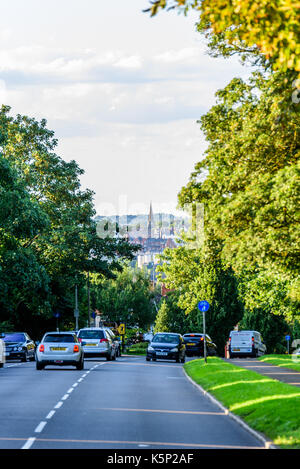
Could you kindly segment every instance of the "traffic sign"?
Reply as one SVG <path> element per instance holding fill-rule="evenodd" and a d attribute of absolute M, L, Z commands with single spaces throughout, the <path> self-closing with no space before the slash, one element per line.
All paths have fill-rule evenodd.
<path fill-rule="evenodd" d="M 120 324 L 118 328 L 118 331 L 120 335 L 125 335 L 125 324 Z"/>
<path fill-rule="evenodd" d="M 290 337 L 291 339 L 290 335 L 286 335 L 285 337 L 286 341 L 290 341 Z"/>
<path fill-rule="evenodd" d="M 203 300 L 205 301 L 200 301 L 198 304 L 198 309 L 202 312 L 207 312 L 210 306 L 210 305 L 207 301 Z"/>

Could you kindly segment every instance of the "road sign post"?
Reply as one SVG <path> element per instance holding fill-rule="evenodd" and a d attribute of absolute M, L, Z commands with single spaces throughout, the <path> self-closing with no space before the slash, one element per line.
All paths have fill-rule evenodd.
<path fill-rule="evenodd" d="M 198 304 L 198 308 L 203 314 L 203 327 L 204 345 L 204 358 L 206 364 L 207 362 L 207 356 L 206 337 L 206 319 L 205 314 L 208 310 L 210 306 L 208 302 L 206 301 L 200 301 Z"/>
<path fill-rule="evenodd" d="M 288 335 L 286 335 L 285 338 L 287 342 L 287 352 L 289 355 L 289 350 L 290 336 Z"/>

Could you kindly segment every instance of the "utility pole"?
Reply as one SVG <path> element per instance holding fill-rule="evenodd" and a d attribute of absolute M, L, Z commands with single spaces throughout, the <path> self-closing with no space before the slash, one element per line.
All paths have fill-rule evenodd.
<path fill-rule="evenodd" d="M 91 327 L 91 318 L 90 301 L 90 286 L 89 271 L 88 274 L 87 286 L 88 300 L 88 326 Z"/>
<path fill-rule="evenodd" d="M 78 325 L 79 312 L 78 307 L 78 292 L 77 283 L 75 286 L 75 304 L 74 315 L 76 323 L 75 328 L 77 332 L 79 328 Z"/>

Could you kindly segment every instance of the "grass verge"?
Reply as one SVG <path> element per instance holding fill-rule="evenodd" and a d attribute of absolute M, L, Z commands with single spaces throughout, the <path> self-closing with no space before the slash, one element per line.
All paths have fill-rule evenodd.
<path fill-rule="evenodd" d="M 266 355 L 259 358 L 260 361 L 274 365 L 281 367 L 293 369 L 294 370 L 300 372 L 300 356 L 295 356 L 285 354 L 287 355 Z"/>
<path fill-rule="evenodd" d="M 249 426 L 263 434 L 281 448 L 300 449 L 300 389 L 266 377 L 223 361 L 221 358 L 209 357 L 206 365 L 203 359 L 199 359 L 188 362 L 184 366 L 186 373 L 198 384 L 211 394 L 233 413 L 242 418 Z"/>
<path fill-rule="evenodd" d="M 146 355 L 146 351 L 148 346 L 148 343 L 141 342 L 141 343 L 134 344 L 127 348 L 126 351 L 127 354 L 138 355 Z"/>

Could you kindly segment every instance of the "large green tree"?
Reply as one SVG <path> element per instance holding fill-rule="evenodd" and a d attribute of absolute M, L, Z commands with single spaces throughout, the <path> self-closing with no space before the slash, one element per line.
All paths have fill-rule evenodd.
<path fill-rule="evenodd" d="M 198 28 L 208 39 L 209 45 L 214 53 L 217 51 L 223 55 L 229 55 L 236 53 L 248 55 L 259 52 L 270 63 L 274 69 L 283 71 L 292 70 L 300 71 L 300 49 L 299 4 L 292 0 L 233 0 L 229 1 L 223 0 L 169 0 L 154 0 L 146 11 L 150 11 L 152 16 L 157 14 L 160 9 L 176 9 L 185 13 L 192 9 L 199 12 Z"/>
<path fill-rule="evenodd" d="M 2 199 L 4 210 L 9 210 L 9 202 L 12 214 L 4 227 L 5 234 L 20 224 L 18 218 L 25 220 L 23 231 L 28 230 L 22 236 L 22 246 L 46 276 L 48 283 L 48 308 L 42 308 L 45 328 L 55 312 L 59 312 L 63 320 L 70 321 L 73 315 L 74 303 L 74 288 L 76 284 L 80 287 L 85 281 L 86 272 L 95 272 L 104 276 L 112 276 L 112 270 L 121 269 L 121 264 L 124 259 L 132 259 L 136 248 L 121 238 L 98 237 L 94 216 L 93 193 L 89 190 L 81 190 L 80 178 L 83 173 L 75 161 L 66 162 L 55 153 L 57 142 L 52 131 L 48 130 L 45 119 L 39 122 L 32 118 L 19 115 L 12 117 L 8 106 L 2 106 L 0 113 L 0 143 L 1 159 L 13 167 L 15 183 L 20 187 L 18 199 Z M 18 308 L 14 315 L 20 318 L 21 313 L 31 317 L 32 309 L 29 303 L 25 300 L 18 302 Z M 2 269 L 9 260 L 7 251 L 2 262 Z M 22 270 L 20 258 L 13 268 Z M 24 264 L 24 279 L 29 265 Z M 24 290 L 20 283 L 20 294 L 22 299 Z M 8 266 L 9 279 L 14 275 Z M 37 316 L 39 307 L 32 313 Z M 34 279 L 29 274 L 27 278 Z M 21 187 L 24 195 L 20 192 Z"/>
<path fill-rule="evenodd" d="M 203 331 L 203 316 L 197 307 L 199 301 L 204 300 L 210 302 L 210 308 L 206 314 L 207 332 L 218 346 L 219 354 L 223 353 L 226 340 L 228 339 L 229 333 L 243 316 L 243 306 L 238 294 L 238 283 L 230 268 L 225 268 L 213 252 L 206 248 L 198 249 L 191 249 L 187 246 L 165 250 L 161 270 L 163 274 L 163 280 L 167 287 L 174 290 L 178 294 L 177 305 L 187 316 L 181 333 Z M 171 309 L 171 303 L 167 307 Z"/>
<path fill-rule="evenodd" d="M 107 279 L 102 278 L 97 275 L 94 276 L 91 283 L 91 293 L 94 298 L 94 305 L 99 310 L 110 320 L 119 323 L 124 322 L 131 327 L 135 325 L 141 328 L 147 328 L 153 324 L 155 316 L 155 310 L 153 302 L 154 294 L 149 276 L 147 273 L 139 269 L 132 268 L 126 264 L 121 272 L 115 272 L 115 278 Z"/>

